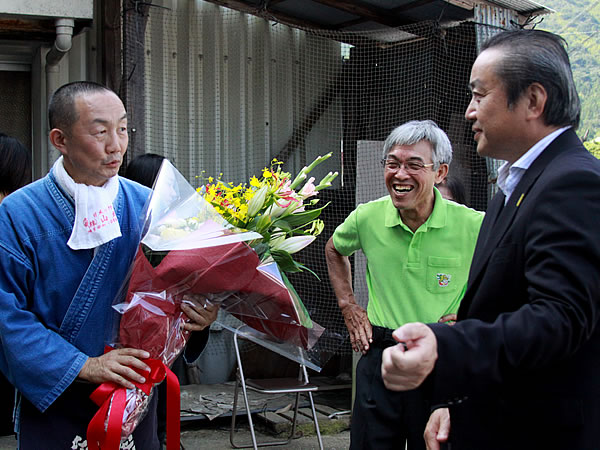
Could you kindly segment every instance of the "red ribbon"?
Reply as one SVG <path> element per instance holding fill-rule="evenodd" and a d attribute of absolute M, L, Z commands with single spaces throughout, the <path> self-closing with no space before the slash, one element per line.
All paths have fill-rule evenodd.
<path fill-rule="evenodd" d="M 126 404 L 126 388 L 111 382 L 103 383 L 90 395 L 90 399 L 100 407 L 88 425 L 87 434 L 87 441 L 89 450 L 118 450 L 120 445 L 124 411 Z M 178 379 L 172 371 L 160 361 L 155 359 L 147 359 L 143 361 L 151 368 L 149 373 L 134 369 L 147 379 L 144 383 L 132 382 L 135 386 L 142 390 L 146 395 L 150 395 L 153 386 L 163 381 L 166 376 L 167 390 L 167 450 L 179 450 L 180 446 L 180 388 Z M 105 429 L 105 423 L 107 416 L 109 420 Z"/>

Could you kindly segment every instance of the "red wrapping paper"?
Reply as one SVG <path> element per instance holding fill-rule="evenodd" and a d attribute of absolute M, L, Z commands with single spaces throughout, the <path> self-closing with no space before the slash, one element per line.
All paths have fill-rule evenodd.
<path fill-rule="evenodd" d="M 160 360 L 169 367 L 186 345 L 190 333 L 181 329 L 186 317 L 180 308 L 180 298 L 174 298 L 169 296 L 161 297 L 159 293 L 136 291 L 132 289 L 131 282 L 128 294 L 129 305 L 123 314 L 120 321 L 119 342 L 120 346 L 141 349 L 149 352 L 151 358 Z"/>
<path fill-rule="evenodd" d="M 88 441 L 91 449 L 117 450 L 121 439 L 130 435 L 145 416 L 153 386 L 159 383 L 167 376 L 167 406 L 168 410 L 167 431 L 167 446 L 170 450 L 179 449 L 179 383 L 176 376 L 168 368 L 185 347 L 190 333 L 181 328 L 186 318 L 177 300 L 163 292 L 135 292 L 130 285 L 126 304 L 121 316 L 118 339 L 119 346 L 144 350 L 149 352 L 150 356 L 145 362 L 151 367 L 151 374 L 138 372 L 146 377 L 146 382 L 142 384 L 135 382 L 136 390 L 129 390 L 111 383 L 104 383 L 89 397 L 101 407 L 90 423 L 88 430 Z M 107 351 L 113 350 L 109 347 Z"/>
<path fill-rule="evenodd" d="M 90 450 L 119 450 L 121 438 L 132 433 L 137 423 L 132 421 L 127 422 L 125 418 L 125 411 L 127 407 L 127 389 L 114 383 L 104 382 L 89 396 L 100 408 L 90 422 L 87 431 L 87 442 Z M 154 385 L 163 381 L 166 376 L 167 384 L 167 450 L 179 450 L 180 432 L 179 422 L 180 402 L 180 392 L 178 379 L 162 361 L 155 359 L 147 359 L 143 361 L 150 367 L 150 373 L 137 371 L 146 377 L 146 383 L 133 382 L 136 386 L 136 397 L 141 403 L 147 400 Z M 141 420 L 142 414 L 137 414 L 135 418 Z M 111 347 L 106 350 L 111 351 Z"/>
<path fill-rule="evenodd" d="M 129 286 L 128 300 L 134 293 L 147 292 L 161 293 L 166 290 L 168 296 L 173 298 L 175 306 L 181 301 L 184 294 L 199 294 L 222 301 L 221 308 L 233 314 L 249 326 L 273 337 L 306 348 L 308 344 L 308 331 L 302 324 L 294 302 L 286 286 L 275 277 L 259 269 L 260 261 L 255 251 L 243 242 L 212 247 L 184 250 L 171 250 L 154 269 L 140 248 L 137 253 Z M 156 329 L 156 324 L 150 324 L 137 332 L 149 335 L 148 340 L 140 341 L 141 348 L 152 347 L 154 341 L 159 341 L 163 338 L 150 336 Z M 123 317 L 121 328 L 123 334 L 123 327 Z"/>

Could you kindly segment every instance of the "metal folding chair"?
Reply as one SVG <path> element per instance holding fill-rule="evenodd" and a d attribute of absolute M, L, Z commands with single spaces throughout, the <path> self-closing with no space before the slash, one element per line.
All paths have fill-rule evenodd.
<path fill-rule="evenodd" d="M 237 369 L 230 435 L 230 442 L 233 448 L 256 448 L 265 446 L 286 445 L 293 439 L 296 431 L 300 394 L 307 393 L 309 398 L 316 434 L 319 444 L 319 449 L 324 450 L 312 394 L 319 389 L 317 385 L 310 383 L 306 368 L 303 364 L 299 363 L 299 373 L 298 378 L 245 379 L 239 347 L 238 338 L 244 338 L 273 351 L 273 343 L 265 344 L 250 327 L 243 325 L 234 334 L 234 345 L 237 361 Z M 294 411 L 290 435 L 286 439 L 263 442 L 257 442 L 247 391 L 248 389 L 265 394 L 295 393 Z M 241 385 L 252 441 L 251 443 L 237 445 L 234 440 L 239 389 Z"/>

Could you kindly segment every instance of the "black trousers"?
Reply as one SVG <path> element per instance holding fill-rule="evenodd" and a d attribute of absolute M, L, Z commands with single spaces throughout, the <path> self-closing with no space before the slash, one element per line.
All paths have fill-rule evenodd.
<path fill-rule="evenodd" d="M 381 375 L 381 363 L 383 349 L 396 343 L 391 338 L 391 330 L 384 334 L 379 327 L 374 327 L 374 341 L 367 354 L 360 358 L 356 371 L 356 392 L 351 423 L 351 450 L 368 449 L 403 449 L 407 442 L 409 450 L 425 450 L 425 444 L 423 436 L 424 430 L 430 414 L 430 407 L 419 389 L 405 392 L 396 392 L 388 390 L 383 383 Z"/>
<path fill-rule="evenodd" d="M 7 435 L 12 435 L 14 426 L 12 418 L 13 418 L 14 401 L 15 391 L 13 386 L 0 372 L 0 398 L 4 399 L 0 405 L 0 435 L 4 436 Z"/>
<path fill-rule="evenodd" d="M 89 422 L 98 409 L 97 405 L 90 400 L 89 396 L 97 386 L 89 383 L 75 381 L 43 414 L 23 397 L 21 400 L 19 446 L 19 450 L 37 450 L 42 448 L 46 450 L 62 450 L 81 447 L 86 438 L 86 433 Z M 146 414 L 133 433 L 133 438 L 136 450 L 158 450 L 160 446 L 157 436 L 157 419 L 156 414 L 157 396 L 153 395 Z M 74 447 L 73 442 L 77 439 Z"/>

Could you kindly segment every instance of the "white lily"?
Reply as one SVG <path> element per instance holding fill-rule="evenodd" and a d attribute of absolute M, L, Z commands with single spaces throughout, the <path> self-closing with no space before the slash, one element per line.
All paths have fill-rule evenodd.
<path fill-rule="evenodd" d="M 285 240 L 285 233 L 276 233 L 278 234 L 273 234 L 269 243 L 270 247 L 273 248 L 282 244 Z"/>
<path fill-rule="evenodd" d="M 295 236 L 288 238 L 281 242 L 276 242 L 276 244 L 271 246 L 272 250 L 279 250 L 284 251 L 291 254 L 298 252 L 312 243 L 316 238 L 315 236 Z"/>
<path fill-rule="evenodd" d="M 290 185 L 290 189 L 294 189 L 302 182 L 307 178 L 308 168 L 305 166 L 298 174 L 295 179 L 294 179 Z"/>
<path fill-rule="evenodd" d="M 280 206 L 275 202 L 265 211 L 265 215 L 269 215 L 272 219 L 275 219 L 281 216 L 285 213 L 287 212 L 287 208 L 284 208 Z"/>
<path fill-rule="evenodd" d="M 251 199 L 248 204 L 248 217 L 254 217 L 260 210 L 264 205 L 268 189 L 268 186 L 262 186 L 255 194 Z"/>
<path fill-rule="evenodd" d="M 161 238 L 167 240 L 181 239 L 189 234 L 189 232 L 180 228 L 170 228 L 168 227 L 161 230 L 160 235 Z"/>
<path fill-rule="evenodd" d="M 331 187 L 332 185 L 332 181 L 338 176 L 338 172 L 334 172 L 329 172 L 320 182 L 315 188 L 316 191 Z"/>
<path fill-rule="evenodd" d="M 294 189 L 307 178 L 307 175 L 318 165 L 332 156 L 332 152 L 331 152 L 323 156 L 318 156 L 309 166 L 305 166 L 298 174 L 291 184 L 290 189 Z"/>

